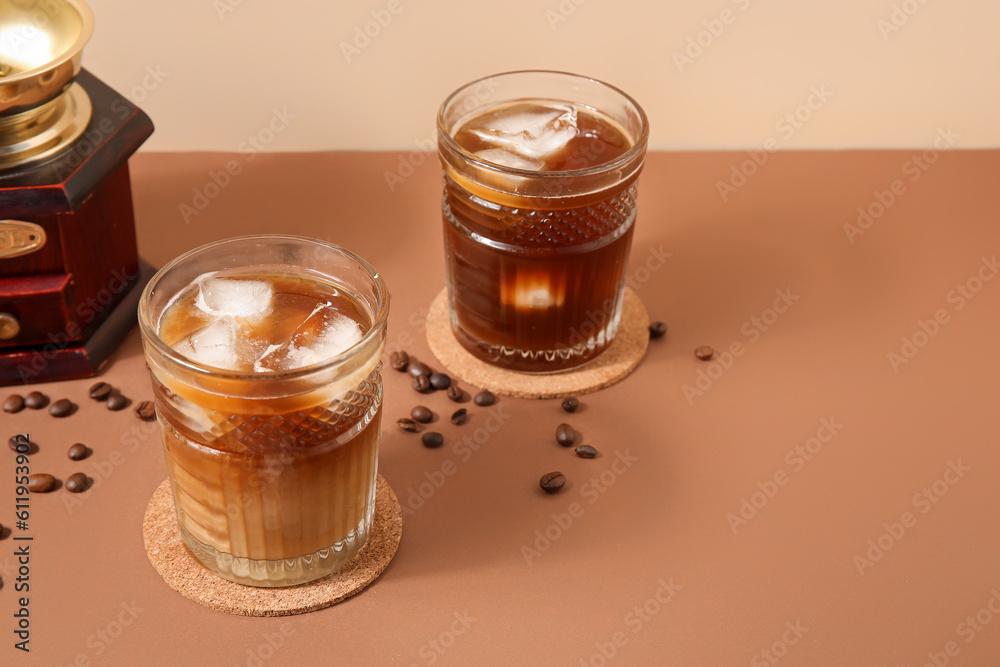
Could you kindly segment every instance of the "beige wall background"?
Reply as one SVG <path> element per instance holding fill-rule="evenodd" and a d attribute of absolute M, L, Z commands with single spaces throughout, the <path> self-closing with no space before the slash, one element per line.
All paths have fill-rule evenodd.
<path fill-rule="evenodd" d="M 524 0 L 477 4 L 462 0 L 374 0 L 346 1 L 188 0 L 154 1 L 90 0 L 96 19 L 96 31 L 84 54 L 85 66 L 149 112 L 158 128 L 144 149 L 238 151 L 250 138 L 267 139 L 266 151 L 410 149 L 429 145 L 437 106 L 450 91 L 471 79 L 510 69 L 538 68 L 570 70 L 612 82 L 637 98 L 650 115 L 652 149 L 723 149 L 760 147 L 771 139 L 781 148 L 923 147 L 949 128 L 961 148 L 1000 147 L 1000 4 L 995 0 L 697 0 L 686 1 Z"/>

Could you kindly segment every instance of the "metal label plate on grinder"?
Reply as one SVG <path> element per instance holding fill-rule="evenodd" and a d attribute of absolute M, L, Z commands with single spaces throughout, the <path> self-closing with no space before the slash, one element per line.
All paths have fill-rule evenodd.
<path fill-rule="evenodd" d="M 0 220 L 0 259 L 12 258 L 32 253 L 42 248 L 46 242 L 45 230 L 39 225 L 28 222 L 13 220 Z"/>

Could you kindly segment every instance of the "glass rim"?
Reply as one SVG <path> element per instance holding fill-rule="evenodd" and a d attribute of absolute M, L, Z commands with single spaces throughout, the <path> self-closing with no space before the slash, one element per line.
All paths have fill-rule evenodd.
<path fill-rule="evenodd" d="M 382 276 L 363 258 L 342 246 L 311 237 L 285 234 L 253 234 L 223 239 L 201 245 L 187 251 L 171 260 L 157 271 L 143 288 L 138 304 L 138 320 L 142 338 L 152 344 L 157 351 L 172 362 L 201 375 L 227 380 L 280 381 L 306 377 L 342 364 L 354 355 L 358 349 L 366 347 L 384 328 L 388 316 L 389 294 Z M 341 253 L 361 266 L 373 280 L 377 288 L 378 302 L 378 311 L 370 328 L 357 343 L 335 356 L 313 364 L 290 370 L 259 373 L 227 370 L 203 364 L 179 353 L 163 341 L 149 320 L 148 304 L 156 284 L 172 269 L 195 254 L 214 248 L 240 241 L 257 240 L 280 240 L 303 241 L 314 246 L 322 246 Z"/>
<path fill-rule="evenodd" d="M 508 71 L 481 77 L 461 86 L 448 95 L 438 110 L 436 125 L 439 142 L 443 142 L 450 150 L 479 167 L 503 174 L 510 174 L 523 177 L 549 179 L 585 176 L 610 171 L 633 160 L 646 149 L 649 131 L 648 119 L 643 108 L 632 96 L 615 86 L 599 79 L 560 70 L 527 69 Z M 534 74 L 555 75 L 590 82 L 606 88 L 622 96 L 638 113 L 641 129 L 633 144 L 625 153 L 611 161 L 582 169 L 551 171 L 540 171 L 507 167 L 483 160 L 460 146 L 446 129 L 444 123 L 445 112 L 451 102 L 461 93 L 476 85 L 491 79 L 522 74 Z"/>

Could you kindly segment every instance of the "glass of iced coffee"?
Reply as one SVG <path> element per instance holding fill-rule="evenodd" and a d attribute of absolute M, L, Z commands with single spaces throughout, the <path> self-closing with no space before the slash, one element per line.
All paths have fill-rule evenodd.
<path fill-rule="evenodd" d="M 361 258 L 342 248 L 315 240 L 291 236 L 265 235 L 224 240 L 192 250 L 164 266 L 147 285 L 140 300 L 139 319 L 181 536 L 189 551 L 207 568 L 227 580 L 254 586 L 290 586 L 327 576 L 348 562 L 364 546 L 372 526 L 382 403 L 381 356 L 385 342 L 388 295 L 381 277 Z"/>
<path fill-rule="evenodd" d="M 550 373 L 579 367 L 601 354 L 614 340 L 620 319 L 627 264 L 636 213 L 636 182 L 644 161 L 648 132 L 647 118 L 638 103 L 619 89 L 589 78 L 561 72 L 525 71 L 495 75 L 466 85 L 449 96 L 440 109 L 437 122 L 439 153 L 444 169 L 443 218 L 451 324 L 457 340 L 475 356 L 497 366 L 528 373 Z"/>

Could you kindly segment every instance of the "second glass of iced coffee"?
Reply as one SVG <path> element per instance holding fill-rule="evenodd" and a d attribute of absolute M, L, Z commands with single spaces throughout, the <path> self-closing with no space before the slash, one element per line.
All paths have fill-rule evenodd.
<path fill-rule="evenodd" d="M 574 74 L 545 71 L 523 71 L 501 74 L 470 83 L 453 93 L 441 106 L 437 122 L 439 153 L 444 169 L 443 211 L 448 291 L 452 329 L 458 341 L 475 356 L 497 366 L 528 373 L 548 373 L 574 369 L 596 358 L 612 344 L 620 322 L 626 270 L 636 214 L 636 182 L 644 161 L 648 132 L 646 116 L 636 101 L 613 86 Z"/>

